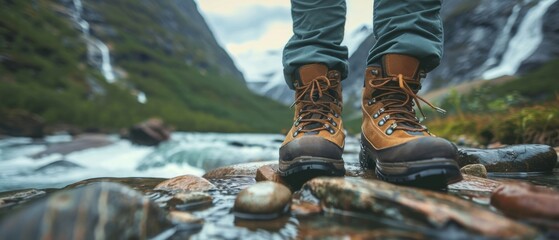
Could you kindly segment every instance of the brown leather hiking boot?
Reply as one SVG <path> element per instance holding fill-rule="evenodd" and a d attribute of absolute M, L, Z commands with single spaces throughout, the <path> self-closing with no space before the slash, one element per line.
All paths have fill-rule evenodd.
<path fill-rule="evenodd" d="M 342 106 L 341 81 L 341 74 L 335 70 L 329 70 L 325 65 L 319 64 L 302 65 L 298 70 L 298 76 L 294 76 L 295 82 L 296 99 L 294 103 L 295 109 L 294 123 L 287 135 L 280 149 L 279 172 L 281 176 L 287 176 L 298 181 L 304 181 L 316 176 L 342 176 L 346 173 L 342 156 L 345 138 L 341 116 Z"/>
<path fill-rule="evenodd" d="M 436 188 L 444 187 L 448 184 L 462 179 L 456 160 L 457 156 L 457 149 L 455 145 L 444 139 L 433 136 L 425 126 L 421 125 L 413 108 L 416 104 L 422 115 L 419 99 L 436 110 L 444 112 L 445 111 L 434 106 L 422 98 L 416 95 L 421 87 L 420 79 L 425 75 L 423 71 L 419 69 L 420 64 L 418 60 L 410 56 L 394 54 L 386 54 L 382 60 L 382 66 L 370 66 L 366 69 L 365 78 L 365 84 L 362 97 L 362 106 L 363 116 L 360 161 L 364 168 L 376 168 L 376 174 L 380 179 L 390 182 L 423 187 Z"/>

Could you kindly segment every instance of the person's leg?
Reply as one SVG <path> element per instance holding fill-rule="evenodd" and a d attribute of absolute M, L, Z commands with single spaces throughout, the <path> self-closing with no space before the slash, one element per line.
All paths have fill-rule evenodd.
<path fill-rule="evenodd" d="M 295 90 L 294 117 L 292 126 L 279 150 L 279 173 L 294 186 L 300 184 L 315 176 L 328 175 L 343 176 L 345 172 L 342 156 L 345 138 L 341 116 L 342 106 L 341 81 L 347 74 L 347 48 L 340 45 L 343 38 L 346 8 L 344 0 L 292 0 L 293 29 L 294 35 L 286 45 L 283 59 L 286 81 L 291 88 Z"/>
<path fill-rule="evenodd" d="M 384 55 L 391 53 L 409 55 L 419 60 L 424 71 L 428 72 L 438 66 L 443 52 L 443 28 L 440 14 L 441 0 L 374 0 L 374 33 L 377 40 L 369 55 L 368 61 L 368 65 L 379 63 Z"/>
<path fill-rule="evenodd" d="M 433 136 L 416 116 L 414 106 L 418 107 L 422 114 L 420 103 L 422 101 L 431 107 L 441 111 L 417 95 L 421 85 L 420 81 L 426 73 L 438 65 L 442 54 L 442 26 L 439 15 L 440 0 L 375 0 L 375 31 L 377 42 L 371 51 L 367 69 L 366 68 L 362 104 L 363 117 L 360 160 L 363 166 L 376 169 L 376 173 L 379 178 L 390 182 L 416 185 L 433 188 L 445 187 L 449 183 L 459 181 L 462 177 L 456 164 L 457 152 L 456 146 L 447 140 Z"/>
<path fill-rule="evenodd" d="M 347 47 L 340 45 L 343 39 L 346 14 L 346 5 L 345 0 L 291 0 L 293 27 L 293 35 L 286 45 L 283 52 L 283 59 L 284 73 L 287 84 L 293 89 L 293 82 L 292 77 L 300 66 L 312 63 L 320 63 L 325 65 L 330 69 L 337 70 L 341 72 L 343 80 L 347 76 L 348 62 L 348 52 Z"/>

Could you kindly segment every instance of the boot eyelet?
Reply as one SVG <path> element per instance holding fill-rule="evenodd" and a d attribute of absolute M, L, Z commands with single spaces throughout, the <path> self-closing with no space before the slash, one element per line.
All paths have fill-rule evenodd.
<path fill-rule="evenodd" d="M 386 123 L 384 119 L 378 122 L 378 126 L 382 126 Z"/>
<path fill-rule="evenodd" d="M 339 114 L 338 113 L 334 113 L 334 117 L 337 118 L 339 118 Z"/>
<path fill-rule="evenodd" d="M 295 131 L 292 136 L 295 137 L 297 136 L 299 132 L 297 131 Z"/>
<path fill-rule="evenodd" d="M 377 114 L 376 112 L 373 116 L 374 119 L 378 118 L 379 116 L 378 112 Z"/>
<path fill-rule="evenodd" d="M 379 73 L 380 72 L 376 69 L 372 69 L 371 72 L 372 75 L 377 76 Z"/>
<path fill-rule="evenodd" d="M 394 131 L 392 128 L 388 128 L 385 133 L 388 135 L 391 135 Z"/>

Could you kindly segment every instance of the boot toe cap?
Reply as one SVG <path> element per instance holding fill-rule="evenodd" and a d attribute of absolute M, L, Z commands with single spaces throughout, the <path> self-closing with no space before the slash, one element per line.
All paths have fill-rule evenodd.
<path fill-rule="evenodd" d="M 296 139 L 282 146 L 279 151 L 280 155 L 280 160 L 287 161 L 293 160 L 298 157 L 316 157 L 334 159 L 341 159 L 342 157 L 343 149 L 334 143 L 327 140 L 321 137 L 315 136 L 305 136 Z"/>

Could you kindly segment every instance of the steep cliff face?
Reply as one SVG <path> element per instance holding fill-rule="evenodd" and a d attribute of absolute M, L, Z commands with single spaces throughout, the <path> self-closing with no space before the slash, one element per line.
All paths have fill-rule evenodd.
<path fill-rule="evenodd" d="M 45 118 L 47 124 L 65 123 L 79 126 L 111 129 L 124 127 L 152 116 L 159 116 L 180 130 L 215 131 L 278 131 L 289 123 L 289 115 L 286 107 L 250 92 L 244 83 L 243 77 L 225 51 L 219 46 L 199 12 L 193 0 L 163 0 L 159 1 L 137 0 L 48 0 L 22 1 L 0 0 L 0 41 L 0 110 L 23 109 Z"/>
<path fill-rule="evenodd" d="M 458 84 L 465 81 L 480 79 L 490 79 L 504 75 L 514 75 L 528 72 L 557 57 L 557 38 L 559 34 L 556 24 L 559 20 L 557 10 L 559 3 L 555 0 L 511 1 L 501 1 L 481 0 L 475 1 L 445 0 L 445 5 L 442 11 L 445 33 L 444 56 L 439 67 L 430 73 L 425 83 L 426 90 Z"/>

